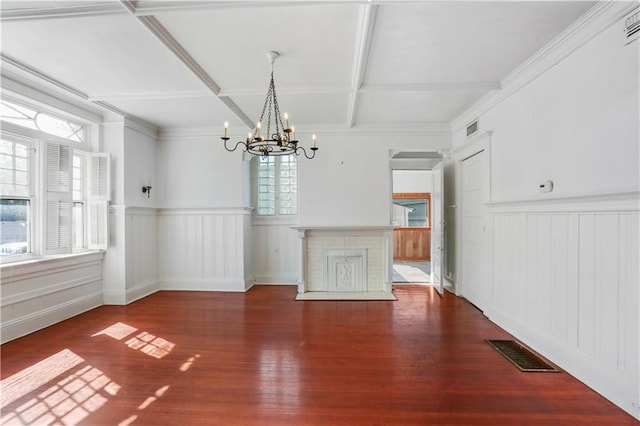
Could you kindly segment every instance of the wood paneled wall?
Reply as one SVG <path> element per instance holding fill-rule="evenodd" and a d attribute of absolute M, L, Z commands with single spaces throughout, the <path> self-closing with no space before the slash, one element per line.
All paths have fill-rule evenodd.
<path fill-rule="evenodd" d="M 411 228 L 398 228 L 394 229 L 394 260 L 399 260 L 408 261 L 415 260 L 430 261 L 431 255 L 431 228 L 425 228 L 413 227 Z"/>

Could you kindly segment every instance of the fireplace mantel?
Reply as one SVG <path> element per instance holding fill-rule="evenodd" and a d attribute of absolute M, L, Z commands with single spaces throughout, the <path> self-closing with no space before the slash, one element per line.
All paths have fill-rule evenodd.
<path fill-rule="evenodd" d="M 376 226 L 295 226 L 291 228 L 298 231 L 300 254 L 300 261 L 298 285 L 298 299 L 309 300 L 329 299 L 333 300 L 340 299 L 364 300 L 381 299 L 393 300 L 392 289 L 393 226 L 388 225 Z"/>

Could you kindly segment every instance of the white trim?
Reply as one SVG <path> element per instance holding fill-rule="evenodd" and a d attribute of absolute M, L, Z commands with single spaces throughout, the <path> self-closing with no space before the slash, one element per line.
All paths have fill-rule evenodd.
<path fill-rule="evenodd" d="M 589 212 L 589 213 L 614 211 L 615 212 L 633 212 L 640 211 L 640 191 L 633 191 L 631 192 L 624 192 L 604 194 L 591 194 L 561 197 L 493 202 L 487 203 L 491 214 L 522 212 L 549 213 L 568 212 Z"/>
<path fill-rule="evenodd" d="M 26 335 L 93 309 L 102 305 L 102 292 L 95 292 L 30 314 L 22 317 L 7 321 L 3 321 L 0 328 L 1 342 L 4 343 Z"/>
<path fill-rule="evenodd" d="M 124 10 L 121 5 L 115 2 L 100 2 L 96 4 L 89 3 L 85 4 L 77 4 L 72 6 L 13 9 L 3 10 L 0 21 L 18 21 L 44 19 L 94 16 L 113 14 L 123 14 Z"/>
<path fill-rule="evenodd" d="M 218 291 L 241 292 L 246 292 L 253 284 L 241 278 L 217 278 L 195 279 L 171 278 L 164 278 L 158 281 L 158 287 L 160 291 L 166 291 L 170 290 L 179 291 Z"/>
<path fill-rule="evenodd" d="M 451 156 L 454 160 L 455 186 L 455 205 L 457 206 L 455 216 L 456 229 L 455 234 L 455 274 L 456 278 L 454 288 L 455 294 L 459 296 L 463 295 L 464 289 L 463 262 L 463 232 L 462 227 L 463 201 L 462 196 L 463 192 L 462 187 L 462 162 L 466 159 L 481 152 L 485 151 L 487 155 L 488 181 L 487 180 L 489 202 L 492 198 L 492 186 L 491 177 L 492 173 L 491 164 L 491 137 L 493 132 L 489 130 L 471 137 L 467 143 L 451 151 Z M 486 235 L 491 235 L 490 232 Z"/>
<path fill-rule="evenodd" d="M 109 290 L 103 291 L 103 299 L 105 305 L 127 305 L 155 293 L 159 290 L 159 284 L 157 280 L 153 279 L 154 280 L 148 280 L 138 284 L 134 287 L 125 289 L 125 291 L 117 291 Z"/>
<path fill-rule="evenodd" d="M 485 113 L 512 95 L 544 73 L 610 26 L 619 22 L 620 19 L 637 5 L 636 2 L 600 1 L 576 21 L 538 51 L 501 81 L 502 90 L 493 91 L 482 97 L 472 106 L 461 114 L 451 122 L 451 131 L 455 133 L 465 128 L 468 123 Z"/>
<path fill-rule="evenodd" d="M 484 91 L 501 89 L 502 85 L 500 81 L 475 82 L 439 82 L 425 83 L 371 84 L 366 84 L 359 88 L 360 92 L 394 92 L 403 91 L 414 92 L 437 91 L 454 91 L 473 90 Z"/>
<path fill-rule="evenodd" d="M 511 315 L 496 308 L 494 304 L 490 304 L 483 312 L 490 320 L 510 333 L 542 355 L 552 360 L 556 364 L 570 374 L 575 377 L 622 409 L 636 418 L 640 418 L 640 413 L 637 404 L 633 399 L 633 395 L 638 395 L 637 383 L 634 383 L 633 379 L 614 368 L 607 368 L 603 363 L 591 358 L 576 348 L 558 339 L 549 333 L 543 333 Z"/>
<path fill-rule="evenodd" d="M 335 232 L 339 232 L 343 235 L 347 235 L 343 231 L 366 232 L 391 231 L 395 228 L 391 225 L 370 225 L 372 226 L 352 225 L 353 226 L 345 225 L 327 226 L 319 225 L 297 225 L 290 228 L 300 231 L 314 231 Z"/>
<path fill-rule="evenodd" d="M 63 270 L 75 269 L 92 264 L 97 264 L 103 261 L 105 251 L 87 251 L 87 252 L 40 257 L 33 259 L 0 265 L 0 271 L 2 275 L 2 285 L 15 281 L 27 279 L 39 276 L 48 275 Z"/>
<path fill-rule="evenodd" d="M 351 128 L 344 127 L 344 123 L 333 125 L 316 126 L 312 131 L 321 136 L 358 136 L 387 135 L 395 137 L 402 137 L 419 138 L 426 135 L 432 135 L 451 136 L 451 127 L 449 123 L 441 122 L 419 124 L 411 123 L 397 123 L 393 125 L 358 124 Z M 175 127 L 159 129 L 158 140 L 169 142 L 174 141 L 178 142 L 196 139 L 213 139 L 221 143 L 219 139 L 221 132 L 219 127 Z M 296 135 L 310 137 L 312 132 L 296 128 Z M 230 134 L 231 139 L 244 140 L 247 133 L 242 134 Z M 447 145 L 440 148 L 449 148 Z M 302 143 L 305 139 L 300 138 Z"/>
<path fill-rule="evenodd" d="M 162 208 L 157 210 L 159 216 L 178 215 L 251 215 L 253 208 L 238 207 L 236 208 Z"/>
<path fill-rule="evenodd" d="M 257 275 L 254 279 L 255 285 L 297 285 L 298 281 L 298 277 L 296 275 L 274 274 L 263 274 L 261 275 Z"/>
<path fill-rule="evenodd" d="M 58 93 L 52 93 L 43 87 L 33 87 L 31 81 L 28 81 L 29 84 L 17 75 L 2 69 L 2 83 L 3 97 L 15 98 L 20 102 L 35 106 L 46 111 L 51 111 L 57 114 L 79 120 L 84 124 L 90 125 L 102 122 L 102 116 L 100 111 L 88 104 L 78 104 L 62 96 Z M 74 95 L 82 98 L 83 94 L 77 94 L 70 87 L 69 90 L 64 89 L 65 93 Z M 2 56 L 1 67 L 6 67 L 6 57 Z"/>

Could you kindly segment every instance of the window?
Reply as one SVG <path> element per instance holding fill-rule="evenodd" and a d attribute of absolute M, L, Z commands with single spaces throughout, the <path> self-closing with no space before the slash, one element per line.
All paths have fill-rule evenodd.
<path fill-rule="evenodd" d="M 32 179 L 31 154 L 32 150 L 29 143 L 3 137 L 0 142 L 0 255 L 7 256 L 23 254 L 31 252 L 31 218 L 32 194 L 31 183 Z"/>
<path fill-rule="evenodd" d="M 430 193 L 393 193 L 393 222 L 394 226 L 403 227 L 430 227 Z"/>
<path fill-rule="evenodd" d="M 290 215 L 296 215 L 298 198 L 297 187 L 297 158 L 293 155 L 287 155 L 285 156 L 261 156 L 257 158 L 257 214 L 263 216 Z"/>
<path fill-rule="evenodd" d="M 81 143 L 86 141 L 86 126 L 45 112 L 39 111 L 27 106 L 21 105 L 4 99 L 0 101 L 0 113 L 3 121 L 15 124 L 19 126 L 42 132 L 48 134 L 57 136 L 73 142 L 79 142 Z"/>
<path fill-rule="evenodd" d="M 2 261 L 13 261 L 29 255 L 63 254 L 85 249 L 104 249 L 107 245 L 107 213 L 110 190 L 109 183 L 109 173 L 110 163 L 108 154 L 91 153 L 86 138 L 88 125 L 82 124 L 3 99 L 0 110 L 3 130 L 0 140 L 0 216 L 2 228 L 0 232 L 0 252 Z"/>

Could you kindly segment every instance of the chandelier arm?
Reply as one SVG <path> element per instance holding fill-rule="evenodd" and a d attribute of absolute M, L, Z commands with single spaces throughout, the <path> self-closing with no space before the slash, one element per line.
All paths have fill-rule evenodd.
<path fill-rule="evenodd" d="M 298 151 L 302 151 L 302 152 L 307 159 L 309 159 L 309 160 L 314 158 L 317 150 L 319 148 L 310 148 L 312 152 L 311 156 L 307 155 L 307 152 L 304 147 L 296 147 L 293 152 L 296 154 L 294 155 L 299 155 Z"/>
<path fill-rule="evenodd" d="M 247 152 L 249 147 L 247 143 L 242 141 L 237 142 L 233 149 L 228 148 L 227 145 L 227 140 L 228 142 L 229 138 L 223 138 L 225 137 L 221 138 L 224 140 L 224 147 L 227 151 L 232 152 L 236 151 L 236 150 L 240 144 L 241 145 L 243 146 L 243 152 Z"/>

